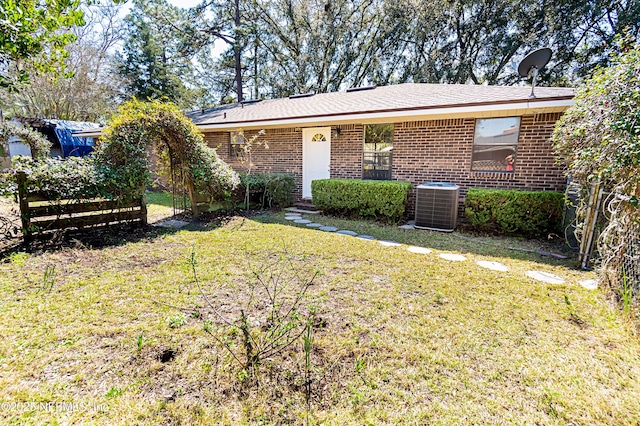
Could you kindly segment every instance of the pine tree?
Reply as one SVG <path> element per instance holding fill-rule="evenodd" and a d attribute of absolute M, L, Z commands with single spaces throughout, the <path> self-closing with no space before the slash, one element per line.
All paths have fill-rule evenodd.
<path fill-rule="evenodd" d="M 119 59 L 119 71 L 128 83 L 126 89 L 126 93 L 142 100 L 153 99 L 166 99 L 184 107 L 192 106 L 195 100 L 196 89 L 187 87 L 188 82 L 192 81 L 192 68 L 188 57 L 181 52 L 179 39 L 175 36 L 173 26 L 179 26 L 182 15 L 177 8 L 169 6 L 165 0 L 137 0 L 126 19 L 129 33 Z"/>

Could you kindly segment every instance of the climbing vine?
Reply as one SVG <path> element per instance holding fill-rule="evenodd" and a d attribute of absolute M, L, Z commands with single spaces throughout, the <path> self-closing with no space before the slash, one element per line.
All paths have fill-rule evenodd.
<path fill-rule="evenodd" d="M 7 121 L 0 121 L 0 157 L 4 157 L 9 155 L 8 150 L 8 142 L 11 137 L 19 137 L 25 144 L 29 146 L 33 158 L 42 159 L 47 157 L 51 148 L 51 143 L 42 135 L 33 129 L 26 127 L 22 127 L 15 123 Z"/>
<path fill-rule="evenodd" d="M 115 196 L 139 196 L 151 182 L 151 174 L 148 164 L 149 149 L 155 149 L 165 170 L 171 167 L 170 161 L 181 166 L 188 185 L 192 185 L 195 191 L 209 195 L 214 200 L 228 196 L 239 183 L 238 175 L 216 155 L 216 151 L 205 144 L 202 135 L 193 124 L 176 105 L 159 101 L 143 102 L 134 99 L 121 106 L 117 113 L 104 129 L 104 137 L 95 153 L 97 166 L 102 174 L 108 192 Z"/>
<path fill-rule="evenodd" d="M 51 148 L 51 143 L 43 136 L 30 128 L 23 127 L 14 122 L 0 121 L 0 158 L 4 157 L 9 158 L 8 141 L 13 137 L 17 137 L 30 148 L 33 159 L 37 161 L 45 159 L 48 155 Z M 15 192 L 16 188 L 15 183 L 14 170 L 9 169 L 7 170 L 0 170 L 0 195 L 9 195 Z"/>
<path fill-rule="evenodd" d="M 105 191 L 100 175 L 96 169 L 95 162 L 93 156 L 79 157 L 71 157 L 64 159 L 59 157 L 53 158 L 37 159 L 21 156 L 14 159 L 12 164 L 14 173 L 20 171 L 25 173 L 27 178 L 27 184 L 30 190 L 45 196 L 50 200 L 83 200 L 110 196 Z"/>
<path fill-rule="evenodd" d="M 11 123 L 4 123 L 0 128 L 0 142 L 6 142 L 10 136 L 18 136 L 31 147 L 33 158 L 14 158 L 12 174 L 18 171 L 26 172 L 29 188 L 45 195 L 52 199 L 74 199 L 78 200 L 99 197 L 127 199 L 138 199 L 151 183 L 151 173 L 149 169 L 149 151 L 155 149 L 161 161 L 160 166 L 167 170 L 173 165 L 181 168 L 180 176 L 186 181 L 180 183 L 198 193 L 208 195 L 211 200 L 219 200 L 230 195 L 240 182 L 237 174 L 217 156 L 216 151 L 205 144 L 202 135 L 191 121 L 173 104 L 156 101 L 150 102 L 141 102 L 134 99 L 121 106 L 104 130 L 104 137 L 92 156 L 73 159 L 56 159 L 47 157 L 51 144 L 33 130 L 19 127 Z M 12 189 L 9 184 L 1 186 Z"/>
<path fill-rule="evenodd" d="M 558 122 L 553 137 L 557 153 L 568 166 L 572 178 L 587 188 L 592 183 L 611 193 L 606 204 L 608 223 L 600 234 L 598 245 L 601 277 L 620 293 L 632 283 L 634 299 L 640 292 L 640 211 L 639 205 L 640 191 L 640 44 L 621 40 L 623 53 L 612 58 L 612 66 L 600 70 L 580 85 L 575 96 L 575 103 Z M 578 213 L 588 210 L 585 199 Z"/>

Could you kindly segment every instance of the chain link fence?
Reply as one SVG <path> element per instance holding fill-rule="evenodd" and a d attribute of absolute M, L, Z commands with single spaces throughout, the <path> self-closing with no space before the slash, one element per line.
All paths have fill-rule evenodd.
<path fill-rule="evenodd" d="M 637 300 L 640 295 L 640 208 L 632 203 L 629 196 L 605 191 L 598 183 L 588 188 L 581 188 L 579 197 L 580 201 L 576 209 L 577 223 L 575 230 L 575 235 L 579 243 L 581 264 L 583 268 L 588 268 L 594 264 L 598 266 L 602 279 L 623 299 L 630 301 Z"/>
<path fill-rule="evenodd" d="M 633 295 L 633 299 L 637 300 L 640 293 L 640 227 L 636 224 L 634 228 L 630 230 L 627 240 L 626 249 L 622 256 L 622 265 L 621 276 L 623 292 L 625 289 L 630 289 Z"/>

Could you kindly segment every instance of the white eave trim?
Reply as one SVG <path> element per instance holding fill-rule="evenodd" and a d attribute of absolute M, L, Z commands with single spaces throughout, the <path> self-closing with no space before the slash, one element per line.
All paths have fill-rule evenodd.
<path fill-rule="evenodd" d="M 99 138 L 103 136 L 103 134 L 101 130 L 95 130 L 97 131 L 85 132 L 80 132 L 72 133 L 73 138 L 74 137 L 87 138 Z"/>
<path fill-rule="evenodd" d="M 222 123 L 206 124 L 199 124 L 195 125 L 201 130 L 216 130 L 223 131 L 227 130 L 265 128 L 302 127 L 324 124 L 370 123 L 381 122 L 393 122 L 416 121 L 439 118 L 446 116 L 451 118 L 468 117 L 478 117 L 478 118 L 509 115 L 523 115 L 550 112 L 562 112 L 574 104 L 573 98 L 562 100 L 538 101 L 535 100 L 511 103 L 448 107 L 393 111 L 384 111 L 369 113 L 353 113 L 341 115 L 307 117 Z"/>

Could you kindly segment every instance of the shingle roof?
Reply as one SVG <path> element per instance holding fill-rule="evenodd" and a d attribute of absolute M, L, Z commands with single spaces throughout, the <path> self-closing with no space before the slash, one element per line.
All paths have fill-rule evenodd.
<path fill-rule="evenodd" d="M 201 111 L 193 111 L 186 114 L 198 125 L 248 123 L 258 121 L 271 121 L 295 118 L 328 117 L 337 117 L 341 115 L 374 113 L 410 110 L 446 108 L 465 106 L 500 104 L 519 102 L 534 102 L 572 99 L 575 90 L 569 88 L 547 87 L 536 87 L 535 94 L 537 98 L 530 98 L 531 87 L 427 84 L 407 83 L 351 92 L 336 92 L 296 98 L 283 98 L 250 103 L 225 105 Z"/>

